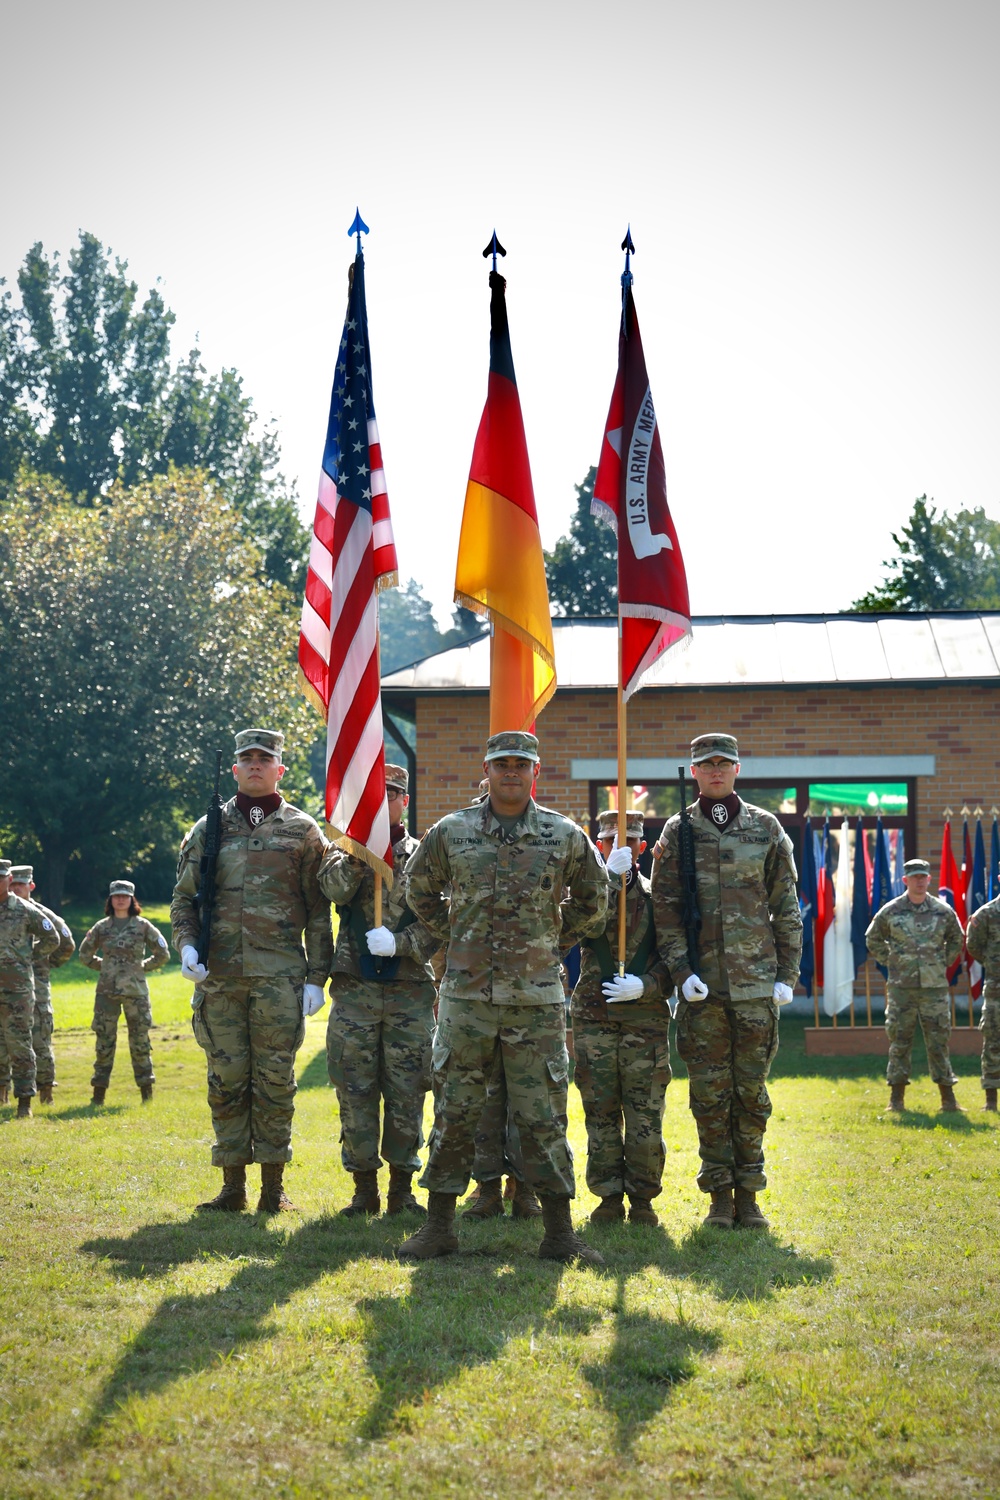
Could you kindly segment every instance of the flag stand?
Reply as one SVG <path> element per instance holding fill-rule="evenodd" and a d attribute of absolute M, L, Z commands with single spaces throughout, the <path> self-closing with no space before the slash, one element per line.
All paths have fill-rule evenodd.
<path fill-rule="evenodd" d="M 627 748 L 626 707 L 622 682 L 623 662 L 623 639 L 622 618 L 619 610 L 618 644 L 617 724 L 618 833 L 618 848 L 627 848 L 627 818 L 625 806 L 625 792 L 627 772 Z M 618 902 L 618 976 L 625 975 L 627 910 L 626 906 L 627 892 L 627 877 L 623 877 Z"/>

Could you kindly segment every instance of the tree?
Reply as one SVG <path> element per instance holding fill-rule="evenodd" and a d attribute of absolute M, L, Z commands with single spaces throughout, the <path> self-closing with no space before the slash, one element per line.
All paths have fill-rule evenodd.
<path fill-rule="evenodd" d="M 384 675 L 480 635 L 485 627 L 478 615 L 458 605 L 453 609 L 453 627 L 447 631 L 440 630 L 434 617 L 430 601 L 424 596 L 421 585 L 411 578 L 403 587 L 386 590 L 379 598 L 379 617 L 381 670 Z"/>
<path fill-rule="evenodd" d="M 10 490 L 22 466 L 53 477 L 81 506 L 103 504 L 114 481 L 132 486 L 176 467 L 203 468 L 243 518 L 246 531 L 259 546 L 266 576 L 296 589 L 302 584 L 308 542 L 292 492 L 278 470 L 280 454 L 273 426 L 259 432 L 253 407 L 234 369 L 209 377 L 196 348 L 173 369 L 170 362 L 170 332 L 175 320 L 155 286 L 140 303 L 137 283 L 127 277 L 127 262 L 113 258 L 96 237 L 83 231 L 62 275 L 58 255 L 47 257 L 40 242 L 30 248 L 18 276 L 19 305 L 7 290 L 0 297 L 0 495 Z"/>
<path fill-rule="evenodd" d="M 282 788 L 317 802 L 305 765 L 316 719 L 296 688 L 297 602 L 281 585 L 262 582 L 259 550 L 247 539 L 235 508 L 221 500 L 205 475 L 175 470 L 130 489 L 114 485 L 97 511 L 79 507 L 48 478 L 23 479 L 13 488 L 0 536 L 0 720 L 5 724 L 8 770 L 0 782 L 0 824 L 15 841 L 8 849 L 40 851 L 41 889 L 48 904 L 61 904 L 69 861 L 85 852 L 96 881 L 130 869 L 201 814 L 207 802 L 215 750 L 222 749 L 227 767 L 235 728 L 251 723 L 276 723 L 286 731 L 290 769 Z"/>
<path fill-rule="evenodd" d="M 617 540 L 613 531 L 597 522 L 590 511 L 597 471 L 592 466 L 582 484 L 576 485 L 577 504 L 568 535 L 558 540 L 553 551 L 544 553 L 550 605 L 554 615 L 576 615 L 607 616 L 617 612 Z"/>
<path fill-rule="evenodd" d="M 908 523 L 891 536 L 898 554 L 884 562 L 885 574 L 881 585 L 852 604 L 852 611 L 863 612 L 939 610 L 978 610 L 1000 608 L 1000 523 L 987 516 L 983 508 L 958 510 L 954 515 L 937 511 L 925 494 L 916 500 Z"/>

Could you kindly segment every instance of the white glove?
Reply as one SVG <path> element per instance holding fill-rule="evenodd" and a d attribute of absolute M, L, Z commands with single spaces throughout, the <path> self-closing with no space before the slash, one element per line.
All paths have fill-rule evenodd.
<path fill-rule="evenodd" d="M 602 990 L 607 1002 L 625 1002 L 638 999 L 642 996 L 644 987 L 642 978 L 631 974 L 626 974 L 622 976 L 616 976 L 602 984 Z"/>
<path fill-rule="evenodd" d="M 609 874 L 624 876 L 631 870 L 633 862 L 632 851 L 628 847 L 620 848 L 615 845 L 609 855 L 606 863 Z"/>
<path fill-rule="evenodd" d="M 786 1005 L 792 1002 L 793 998 L 793 989 L 789 986 L 781 982 L 776 981 L 773 988 L 773 999 L 780 1006 Z"/>
<path fill-rule="evenodd" d="M 682 993 L 684 999 L 690 1002 L 703 1000 L 708 996 L 709 990 L 696 974 L 692 974 L 683 982 Z"/>
<path fill-rule="evenodd" d="M 320 1010 L 325 1002 L 325 994 L 322 986 L 314 984 L 306 983 L 303 990 L 302 1007 L 303 1018 L 311 1016 Z"/>
<path fill-rule="evenodd" d="M 370 930 L 365 934 L 370 955 L 381 957 L 390 957 L 394 955 L 396 950 L 395 935 L 383 925 Z"/>
<path fill-rule="evenodd" d="M 181 949 L 182 971 L 183 977 L 195 984 L 203 982 L 208 976 L 207 967 L 199 962 L 197 950 L 193 945 L 186 945 Z"/>

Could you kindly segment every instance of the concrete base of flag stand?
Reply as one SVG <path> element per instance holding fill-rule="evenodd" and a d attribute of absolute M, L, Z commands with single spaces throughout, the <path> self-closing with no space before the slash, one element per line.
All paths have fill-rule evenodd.
<path fill-rule="evenodd" d="M 850 1026 L 849 1021 L 841 1021 L 836 1027 L 831 1023 L 818 1027 L 805 1027 L 805 1053 L 810 1056 L 850 1056 L 867 1054 L 888 1055 L 889 1044 L 884 1026 Z M 982 1033 L 976 1028 L 959 1026 L 952 1029 L 949 1044 L 951 1055 L 979 1055 L 982 1050 Z"/>

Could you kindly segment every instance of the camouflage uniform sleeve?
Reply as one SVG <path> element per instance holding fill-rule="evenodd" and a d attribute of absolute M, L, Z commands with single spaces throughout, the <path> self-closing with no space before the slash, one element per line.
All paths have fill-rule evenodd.
<path fill-rule="evenodd" d="M 796 886 L 797 877 L 792 846 L 787 834 L 782 830 L 778 839 L 769 850 L 766 864 L 767 904 L 775 946 L 776 960 L 776 981 L 794 987 L 798 981 L 803 942 L 803 924 Z"/>
<path fill-rule="evenodd" d="M 142 969 L 147 974 L 155 971 L 165 966 L 169 958 L 169 948 L 163 935 L 155 925 L 145 919 L 141 919 L 143 929 L 148 945 L 152 951 L 142 962 Z"/>
<path fill-rule="evenodd" d="M 58 949 L 60 941 L 60 934 L 54 923 L 36 907 L 28 907 L 29 919 L 29 928 L 35 940 L 33 956 L 37 958 L 47 958 Z"/>
<path fill-rule="evenodd" d="M 319 876 L 329 844 L 315 823 L 307 832 L 300 871 L 301 889 L 307 912 L 304 934 L 307 969 L 305 982 L 321 986 L 325 984 L 331 970 L 333 957 L 333 944 L 329 901 L 320 884 Z"/>
<path fill-rule="evenodd" d="M 654 859 L 651 881 L 654 921 L 659 951 L 675 983 L 680 987 L 693 972 L 688 960 L 687 939 L 683 924 L 683 898 L 679 867 L 679 847 L 677 830 L 668 824 L 664 828 L 657 845 L 660 852 Z"/>
<path fill-rule="evenodd" d="M 669 966 L 663 956 L 657 952 L 648 964 L 642 977 L 643 983 L 643 999 L 651 999 L 664 998 L 670 994 L 674 987 L 674 983 Z"/>
<path fill-rule="evenodd" d="M 420 918 L 395 934 L 396 955 L 410 957 L 422 964 L 429 962 L 441 946 L 441 937 L 430 929 Z"/>
<path fill-rule="evenodd" d="M 965 942 L 965 935 L 955 911 L 949 907 L 945 928 L 945 956 L 946 964 L 950 967 L 961 953 Z"/>
<path fill-rule="evenodd" d="M 425 835 L 407 866 L 407 904 L 426 927 L 434 939 L 436 946 L 447 945 L 450 937 L 449 909 L 444 893 L 452 878 L 445 842 L 438 823 Z"/>
<path fill-rule="evenodd" d="M 60 967 L 70 959 L 76 950 L 76 945 L 68 925 L 60 918 L 57 923 L 59 929 L 60 939 L 58 948 L 49 961 L 52 968 Z"/>
<path fill-rule="evenodd" d="M 176 881 L 171 901 L 170 912 L 173 945 L 179 956 L 185 946 L 197 946 L 200 933 L 200 923 L 195 904 L 200 878 L 200 863 L 204 841 L 204 818 L 188 832 L 182 843 L 179 854 Z"/>
<path fill-rule="evenodd" d="M 876 913 L 865 934 L 868 951 L 874 959 L 884 967 L 888 965 L 890 951 L 887 930 L 887 922 L 884 916 L 887 908 L 884 906 Z"/>
<path fill-rule="evenodd" d="M 560 944 L 563 951 L 585 938 L 597 936 L 603 931 L 608 911 L 609 878 L 600 854 L 582 829 L 576 827 L 571 840 L 571 855 L 565 870 L 566 883 L 569 888 L 569 897 L 561 903 L 562 925 Z"/>
<path fill-rule="evenodd" d="M 99 922 L 90 928 L 81 942 L 79 953 L 80 960 L 89 970 L 100 971 L 102 960 L 96 951 L 101 937 L 101 923 Z"/>
<path fill-rule="evenodd" d="M 323 858 L 318 875 L 320 889 L 327 900 L 338 906 L 344 906 L 352 901 L 362 882 L 365 867 L 363 863 L 338 846 L 330 845 Z"/>
<path fill-rule="evenodd" d="M 965 938 L 968 953 L 975 960 L 982 963 L 985 959 L 989 945 L 990 913 L 985 907 L 980 909 L 970 918 Z"/>

